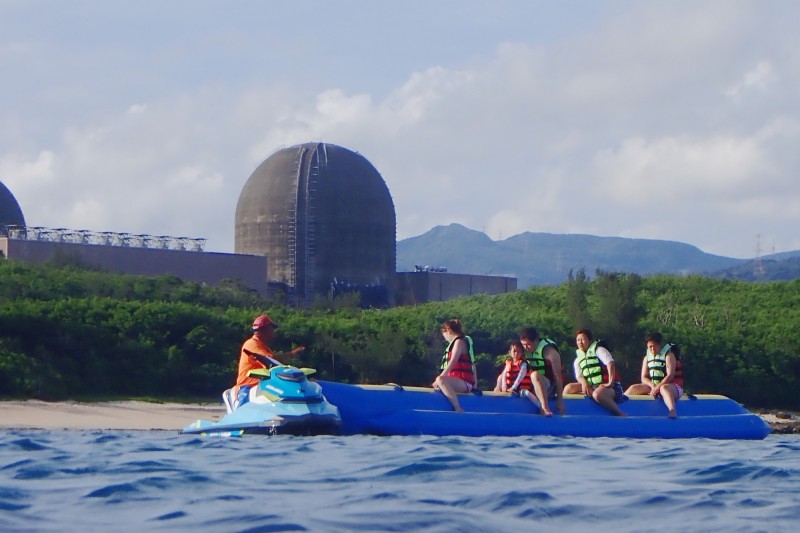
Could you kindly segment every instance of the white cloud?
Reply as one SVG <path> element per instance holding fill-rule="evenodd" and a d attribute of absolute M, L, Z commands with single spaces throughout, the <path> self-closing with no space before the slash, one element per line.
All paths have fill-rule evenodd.
<path fill-rule="evenodd" d="M 773 66 L 770 61 L 765 60 L 758 63 L 755 67 L 744 74 L 743 78 L 725 91 L 725 94 L 736 103 L 741 103 L 748 92 L 765 93 L 771 85 L 777 82 L 777 75 Z"/>
<path fill-rule="evenodd" d="M 127 114 L 133 116 L 140 115 L 146 112 L 147 108 L 146 104 L 133 104 L 127 109 Z"/>
<path fill-rule="evenodd" d="M 43 150 L 32 157 L 21 154 L 8 154 L 0 158 L 0 176 L 4 176 L 3 180 L 7 186 L 20 190 L 24 188 L 44 187 L 53 182 L 55 175 L 54 169 L 56 157 L 51 150 Z"/>
<path fill-rule="evenodd" d="M 85 24 L 107 31 L 63 34 L 50 26 L 31 26 L 23 50 L 12 21 L 0 22 L 0 66 L 13 74 L 18 89 L 0 88 L 0 177 L 18 198 L 29 223 L 54 226 L 79 225 L 88 229 L 209 237 L 208 250 L 233 249 L 233 215 L 240 190 L 257 165 L 281 147 L 312 141 L 332 142 L 360 152 L 383 174 L 395 201 L 400 238 L 416 235 L 437 224 L 462 223 L 497 238 L 525 231 L 574 232 L 681 240 L 717 253 L 746 257 L 753 246 L 735 235 L 770 234 L 778 243 L 797 242 L 792 230 L 800 203 L 798 140 L 800 113 L 797 104 L 800 39 L 790 31 L 800 9 L 770 10 L 751 2 L 604 3 L 584 10 L 519 1 L 513 15 L 466 1 L 467 12 L 489 11 L 471 22 L 433 4 L 425 6 L 425 25 L 432 31 L 411 36 L 408 24 L 421 19 L 416 7 L 397 8 L 367 47 L 364 35 L 374 28 L 356 21 L 346 36 L 327 33 L 347 12 L 309 19 L 302 35 L 276 24 L 249 24 L 263 9 L 250 6 L 218 28 L 219 20 L 201 7 L 187 15 L 164 5 L 164 16 L 187 24 L 155 26 L 146 40 L 118 34 L 119 20 L 152 18 L 151 7 L 128 7 L 124 17 L 102 12 Z M 654 203 L 670 205 L 670 216 L 653 216 Z M 288 4 L 277 8 L 295 16 L 308 13 Z M 18 70 L 22 64 L 45 65 L 28 71 Z"/>
<path fill-rule="evenodd" d="M 732 194 L 748 190 L 759 178 L 758 170 L 763 158 L 758 145 L 753 139 L 739 139 L 730 137 L 706 139 L 680 139 L 668 137 L 650 142 L 641 138 L 626 139 L 618 149 L 603 150 L 596 155 L 593 164 L 595 193 L 605 200 L 618 203 L 657 201 L 670 202 L 686 200 L 695 197 L 703 197 L 708 201 L 717 196 L 728 197 Z"/>

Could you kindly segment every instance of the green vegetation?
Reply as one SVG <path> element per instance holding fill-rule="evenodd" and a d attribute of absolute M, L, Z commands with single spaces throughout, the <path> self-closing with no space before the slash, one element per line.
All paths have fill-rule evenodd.
<path fill-rule="evenodd" d="M 300 343 L 308 348 L 296 363 L 317 369 L 320 378 L 340 381 L 429 385 L 432 381 L 444 347 L 438 328 L 446 318 L 459 317 L 474 340 L 482 388 L 491 388 L 499 369 L 495 361 L 521 327 L 532 325 L 559 343 L 565 365 L 571 370 L 574 330 L 589 326 L 598 338 L 609 340 L 626 384 L 638 381 L 645 332 L 658 329 L 668 341 L 679 343 L 685 359 L 688 392 L 725 394 L 752 407 L 800 408 L 800 355 L 793 345 L 800 314 L 800 281 L 749 283 L 700 277 L 652 276 L 598 272 L 590 281 L 583 271 L 570 274 L 568 283 L 555 287 L 536 287 L 500 296 L 479 296 L 385 310 L 359 310 L 343 301 L 319 302 L 310 310 L 289 309 L 264 300 L 234 284 L 216 289 L 170 277 L 149 278 L 102 273 L 62 264 L 38 267 L 0 259 L 0 397 L 56 399 L 86 397 L 214 398 L 234 381 L 239 347 L 248 334 L 253 316 L 267 312 L 280 324 L 275 351 L 285 351 Z"/>

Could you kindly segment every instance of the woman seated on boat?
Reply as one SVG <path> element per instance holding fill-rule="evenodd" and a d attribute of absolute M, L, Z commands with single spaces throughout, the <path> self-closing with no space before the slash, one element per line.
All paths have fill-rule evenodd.
<path fill-rule="evenodd" d="M 668 343 L 664 344 L 662 335 L 658 332 L 651 332 L 645 339 L 647 351 L 642 363 L 641 376 L 641 383 L 633 385 L 627 389 L 626 395 L 650 395 L 654 398 L 661 397 L 668 409 L 668 417 L 677 418 L 676 403 L 683 393 L 683 368 L 678 347 L 674 344 Z"/>
<path fill-rule="evenodd" d="M 440 367 L 441 371 L 433 383 L 434 390 L 440 390 L 451 403 L 455 411 L 463 412 L 457 397 L 457 393 L 467 393 L 472 391 L 477 382 L 471 339 L 465 335 L 460 320 L 456 319 L 451 319 L 444 322 L 441 329 L 442 334 L 448 345 Z"/>
<path fill-rule="evenodd" d="M 616 372 L 616 366 L 612 355 L 602 341 L 595 341 L 590 330 L 582 329 L 576 333 L 576 357 L 573 365 L 576 378 L 578 382 L 567 384 L 564 389 L 565 394 L 583 394 L 592 398 L 599 404 L 617 416 L 627 416 L 617 405 L 626 399 Z"/>
<path fill-rule="evenodd" d="M 501 374 L 500 391 L 504 392 L 517 393 L 527 398 L 546 416 L 552 416 L 547 399 L 547 392 L 549 385 L 549 381 L 539 370 L 529 370 L 522 343 L 518 340 L 512 340 L 509 344 L 509 357 L 506 361 L 504 369 Z"/>

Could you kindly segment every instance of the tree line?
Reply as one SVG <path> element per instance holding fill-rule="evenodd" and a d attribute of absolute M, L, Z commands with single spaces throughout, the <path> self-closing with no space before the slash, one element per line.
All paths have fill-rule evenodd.
<path fill-rule="evenodd" d="M 233 282 L 215 288 L 166 276 L 152 278 L 98 272 L 67 264 L 30 265 L 0 259 L 0 396 L 7 398 L 113 398 L 212 399 L 234 382 L 240 344 L 247 338 L 253 317 L 266 312 L 279 323 L 275 351 L 286 351 L 299 344 L 307 347 L 296 364 L 317 369 L 318 378 L 348 382 L 395 383 L 430 386 L 445 348 L 439 330 L 444 319 L 459 317 L 474 342 L 481 388 L 492 389 L 509 341 L 522 327 L 532 326 L 558 343 L 570 381 L 576 330 L 587 327 L 610 344 L 625 385 L 638 382 L 646 332 L 657 330 L 681 347 L 686 371 L 688 393 L 722 393 L 753 407 L 800 408 L 800 356 L 793 345 L 796 326 L 800 321 L 800 281 L 751 283 L 694 276 L 643 276 L 599 271 L 590 276 L 584 271 L 571 272 L 567 283 L 556 287 L 536 287 L 496 296 L 482 295 L 392 309 L 358 309 L 353 298 L 317 301 L 310 309 L 288 308 L 261 298 Z"/>

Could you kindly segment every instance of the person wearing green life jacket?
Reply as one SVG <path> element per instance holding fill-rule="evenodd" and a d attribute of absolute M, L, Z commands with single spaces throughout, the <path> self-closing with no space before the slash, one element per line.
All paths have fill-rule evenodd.
<path fill-rule="evenodd" d="M 449 319 L 442 324 L 441 332 L 448 345 L 442 360 L 439 374 L 433 383 L 434 390 L 440 390 L 450 402 L 456 412 L 463 412 L 457 397 L 458 393 L 470 393 L 477 384 L 477 379 L 471 338 L 465 335 L 460 320 L 456 319 Z"/>
<path fill-rule="evenodd" d="M 556 408 L 561 415 L 566 414 L 562 396 L 564 383 L 561 357 L 555 342 L 546 338 L 541 338 L 539 332 L 534 327 L 526 327 L 519 332 L 519 339 L 526 351 L 526 357 L 531 371 L 538 370 L 542 374 L 541 378 L 548 397 L 556 399 Z"/>
<path fill-rule="evenodd" d="M 611 353 L 602 341 L 594 340 L 591 331 L 587 329 L 581 329 L 576 334 L 576 356 L 573 365 L 577 382 L 566 385 L 564 389 L 564 394 L 583 394 L 591 398 L 616 416 L 627 416 L 617 405 L 626 400 L 616 370 L 615 362 Z"/>
<path fill-rule="evenodd" d="M 676 403 L 683 393 L 683 366 L 678 348 L 675 344 L 664 343 L 662 335 L 658 332 L 651 332 L 645 339 L 647 351 L 642 363 L 641 376 L 641 383 L 630 386 L 624 394 L 631 395 L 649 395 L 655 398 L 661 397 L 668 409 L 668 417 L 677 418 Z"/>

